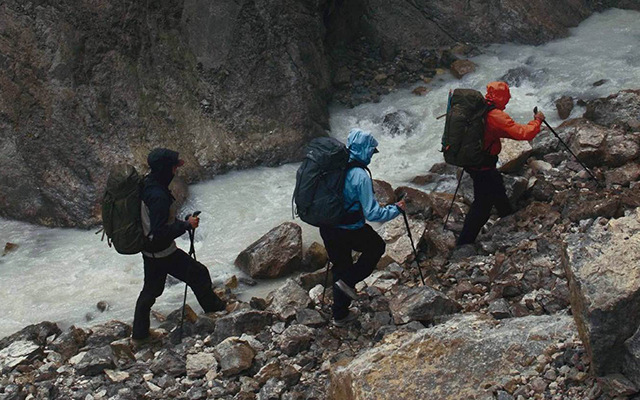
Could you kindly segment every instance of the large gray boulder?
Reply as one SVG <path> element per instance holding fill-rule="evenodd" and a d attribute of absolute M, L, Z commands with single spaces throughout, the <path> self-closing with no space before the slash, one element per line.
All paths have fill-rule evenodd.
<path fill-rule="evenodd" d="M 285 222 L 267 233 L 249 246 L 238 255 L 234 263 L 239 268 L 253 278 L 276 278 L 290 273 L 300 268 L 303 255 L 302 240 L 302 231 L 299 225 L 289 222 Z"/>
<path fill-rule="evenodd" d="M 567 244 L 566 253 L 563 261 L 570 288 L 572 312 L 576 321 L 580 337 L 588 353 L 593 371 L 600 376 L 618 372 L 625 372 L 636 384 L 640 384 L 640 356 L 637 331 L 640 326 L 640 320 L 633 317 L 640 312 L 640 270 L 636 267 L 640 261 L 640 209 L 637 209 L 628 216 L 608 221 L 599 219 L 584 233 L 577 233 L 569 235 L 566 240 Z"/>
<path fill-rule="evenodd" d="M 348 364 L 332 369 L 328 398 L 334 400 L 364 400 L 439 399 L 446 400 L 480 398 L 494 398 L 490 388 L 506 383 L 505 378 L 513 375 L 515 371 L 526 375 L 528 366 L 549 347 L 572 336 L 575 328 L 572 318 L 567 316 L 529 317 L 505 320 L 499 323 L 489 317 L 476 314 L 464 314 L 456 317 L 441 325 L 411 333 L 395 333 L 387 336 L 381 344 L 361 354 Z M 483 395 L 490 397 L 475 397 Z"/>

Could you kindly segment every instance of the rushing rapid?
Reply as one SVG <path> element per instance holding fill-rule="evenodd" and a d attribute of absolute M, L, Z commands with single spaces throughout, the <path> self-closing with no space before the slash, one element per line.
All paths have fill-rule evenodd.
<path fill-rule="evenodd" d="M 593 16 L 574 29 L 570 37 L 539 46 L 493 45 L 483 49 L 483 54 L 471 60 L 479 66 L 475 73 L 457 81 L 447 73 L 440 74 L 429 84 L 420 83 L 385 96 L 376 104 L 366 104 L 353 109 L 331 108 L 331 134 L 345 141 L 352 126 L 370 131 L 380 142 L 380 153 L 374 157 L 371 168 L 375 178 L 386 180 L 397 186 L 428 170 L 433 163 L 441 161 L 439 142 L 445 120 L 435 118 L 445 112 L 448 91 L 457 87 L 471 87 L 482 91 L 489 80 L 506 79 L 512 83 L 512 100 L 506 110 L 518 123 L 531 120 L 533 107 L 538 106 L 545 111 L 551 126 L 559 124 L 553 103 L 564 94 L 585 100 L 640 86 L 640 12 L 613 9 Z M 71 229 L 50 229 L 13 221 L 0 220 L 0 244 L 11 242 L 20 245 L 15 251 L 0 258 L 0 292 L 2 296 L 2 311 L 0 315 L 0 338 L 28 324 L 48 320 L 65 325 L 88 325 L 112 319 L 131 321 L 136 298 L 142 287 L 143 274 L 141 256 L 120 256 L 91 232 Z M 230 173 L 191 187 L 191 197 L 183 212 L 202 210 L 201 225 L 196 234 L 196 251 L 199 260 L 209 267 L 214 283 L 219 285 L 233 274 L 242 275 L 232 264 L 238 253 L 270 229 L 291 218 L 291 198 L 297 165 L 286 165 L 276 168 L 260 168 Z M 183 285 L 169 285 L 153 308 L 161 312 L 171 311 L 181 305 Z M 259 282 L 256 287 L 241 287 L 241 296 L 264 295 L 280 282 Z M 303 240 L 306 246 L 319 239 L 317 229 L 303 225 Z M 418 86 L 427 86 L 430 91 L 424 96 L 415 96 L 410 91 Z M 97 301 L 106 301 L 111 308 L 102 314 L 96 307 Z M 396 113 L 394 126 L 383 123 L 385 115 Z M 177 241 L 181 248 L 188 249 L 187 235 Z M 577 106 L 570 117 L 580 117 L 585 109 Z M 190 294 L 188 302 L 198 310 L 195 298 Z M 605 79 L 604 85 L 596 86 L 592 83 Z"/>

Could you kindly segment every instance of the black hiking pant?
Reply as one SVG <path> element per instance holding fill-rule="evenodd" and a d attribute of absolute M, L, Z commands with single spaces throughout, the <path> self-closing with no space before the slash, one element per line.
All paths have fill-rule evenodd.
<path fill-rule="evenodd" d="M 333 227 L 320 227 L 320 233 L 333 266 L 332 270 L 333 282 L 341 280 L 353 289 L 357 283 L 367 278 L 374 270 L 385 251 L 386 245 L 384 241 L 373 229 L 370 225 L 367 224 L 358 230 L 350 230 Z M 334 285 L 333 290 L 333 304 L 332 309 L 334 319 L 341 319 L 347 316 L 351 302 L 350 298 Z M 355 265 L 353 262 L 352 250 L 362 253 Z"/>
<path fill-rule="evenodd" d="M 152 258 L 143 255 L 144 267 L 144 285 L 136 304 L 132 335 L 132 339 L 143 339 L 148 336 L 150 324 L 150 311 L 157 298 L 163 293 L 166 278 L 168 274 L 186 283 L 192 289 L 199 303 L 205 312 L 219 311 L 225 308 L 225 303 L 213 291 L 210 275 L 206 267 L 192 258 L 182 250 L 179 249 L 167 257 L 159 258 Z"/>
<path fill-rule="evenodd" d="M 469 170 L 464 170 L 470 175 L 473 181 L 474 191 L 474 201 L 471 206 L 470 210 L 465 219 L 463 228 L 456 245 L 462 245 L 474 243 L 477 236 L 482 228 L 489 219 L 493 206 L 496 206 L 499 216 L 504 217 L 513 213 L 513 211 L 507 196 L 502 175 L 497 169 L 483 170 Z"/>

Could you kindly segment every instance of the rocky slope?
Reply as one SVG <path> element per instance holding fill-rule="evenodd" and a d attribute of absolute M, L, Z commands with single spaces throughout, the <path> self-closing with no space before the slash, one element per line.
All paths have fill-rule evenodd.
<path fill-rule="evenodd" d="M 339 329 L 329 324 L 330 290 L 323 299 L 325 257 L 316 244 L 301 260 L 300 250 L 275 255 L 281 239 L 299 236 L 299 227 L 285 223 L 248 248 L 245 261 L 266 274 L 292 264 L 313 270 L 290 279 L 266 299 L 254 298 L 248 303 L 235 300 L 236 279 L 217 291 L 230 302 L 227 311 L 201 316 L 188 310 L 183 344 L 176 344 L 180 310 L 166 316 L 153 313 L 168 336 L 154 345 L 134 349 L 127 339 L 132 327 L 117 320 L 87 329 L 71 327 L 63 331 L 50 321 L 30 326 L 0 341 L 0 399 L 134 399 L 138 398 L 221 399 L 491 399 L 636 399 L 640 391 L 639 322 L 633 317 L 640 307 L 640 279 L 636 271 L 640 213 L 640 169 L 639 91 L 626 91 L 590 103 L 588 117 L 567 122 L 557 130 L 581 160 L 590 165 L 604 187 L 599 187 L 560 147 L 556 138 L 543 131 L 529 147 L 506 151 L 502 161 L 511 169 L 507 181 L 517 213 L 491 222 L 475 244 L 455 249 L 455 239 L 473 194 L 465 182 L 446 231 L 442 225 L 453 195 L 439 190 L 456 177 L 446 165 L 435 165 L 430 174 L 416 180 L 429 190 L 401 187 L 392 192 L 383 182 L 376 183 L 390 203 L 398 195 L 406 195 L 411 228 L 419 246 L 418 260 L 428 285 L 422 285 L 402 221 L 396 219 L 380 228 L 388 249 L 373 275 L 358 286 L 360 318 L 353 325 Z"/>
<path fill-rule="evenodd" d="M 297 159 L 303 144 L 313 137 L 323 134 L 328 126 L 327 104 L 337 87 L 337 99 L 352 104 L 360 102 L 362 82 L 376 77 L 369 72 L 383 63 L 400 71 L 391 81 L 385 77 L 365 101 L 386 92 L 396 84 L 431 76 L 437 67 L 450 65 L 462 53 L 442 50 L 455 47 L 460 40 L 478 44 L 504 40 L 535 44 L 565 34 L 567 27 L 575 25 L 597 8 L 613 6 L 637 7 L 638 0 L 595 2 L 583 0 L 565 1 L 561 7 L 546 0 L 508 2 L 500 5 L 436 1 L 246 0 L 238 1 L 174 0 L 147 3 L 136 1 L 25 1 L 5 0 L 0 8 L 0 215 L 52 226 L 88 226 L 99 221 L 98 204 L 110 164 L 126 160 L 144 169 L 146 153 L 156 145 L 179 149 L 187 163 L 183 173 L 187 181 L 211 177 L 226 170 L 264 164 L 272 165 Z"/>

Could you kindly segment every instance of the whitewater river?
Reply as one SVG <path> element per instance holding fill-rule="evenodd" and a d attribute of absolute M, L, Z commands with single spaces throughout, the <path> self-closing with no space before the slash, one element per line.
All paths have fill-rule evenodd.
<path fill-rule="evenodd" d="M 519 122 L 527 122 L 532 116 L 532 108 L 537 105 L 544 111 L 552 125 L 559 123 L 553 102 L 564 94 L 585 99 L 605 96 L 626 88 L 640 88 L 640 12 L 611 10 L 592 17 L 573 30 L 571 36 L 542 46 L 496 45 L 484 49 L 484 54 L 472 59 L 478 66 L 477 72 L 458 81 L 447 74 L 440 75 L 428 85 L 431 91 L 424 97 L 413 96 L 410 91 L 418 84 L 383 97 L 380 103 L 363 105 L 354 109 L 331 108 L 331 134 L 343 140 L 351 128 L 356 127 L 371 131 L 380 142 L 380 154 L 375 156 L 371 167 L 374 177 L 386 180 L 395 185 L 404 184 L 440 160 L 439 143 L 444 121 L 434 118 L 444 113 L 448 90 L 458 87 L 469 87 L 483 90 L 487 82 L 498 79 L 514 68 L 525 68 L 530 72 L 517 87 L 512 87 L 512 100 L 506 110 Z M 132 320 L 134 305 L 143 280 L 141 256 L 120 256 L 90 231 L 67 229 L 51 229 L 0 219 L 0 244 L 12 242 L 20 245 L 16 251 L 0 259 L 0 338 L 29 324 L 47 320 L 56 321 L 63 327 L 73 324 L 85 326 L 112 319 Z M 232 275 L 241 274 L 232 263 L 241 250 L 279 223 L 291 220 L 291 198 L 297 165 L 285 165 L 277 168 L 262 168 L 230 173 L 210 181 L 191 186 L 191 197 L 185 210 L 202 210 L 201 227 L 197 230 L 197 258 L 208 266 L 215 283 L 219 284 Z M 183 285 L 168 286 L 153 308 L 165 313 L 181 305 Z M 394 111 L 406 112 L 406 130 L 394 136 L 380 124 L 384 115 Z M 254 288 L 240 287 L 241 296 L 264 295 L 280 282 L 261 282 Z M 316 229 L 303 225 L 305 247 L 320 239 Z M 96 309 L 96 303 L 103 300 L 110 304 L 110 309 L 103 314 Z M 580 117 L 585 110 L 577 106 L 571 117 Z M 188 250 L 188 240 L 178 240 L 179 246 Z M 593 83 L 603 78 L 609 81 L 595 88 Z M 191 294 L 188 301 L 195 306 L 196 300 Z"/>

